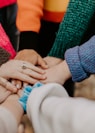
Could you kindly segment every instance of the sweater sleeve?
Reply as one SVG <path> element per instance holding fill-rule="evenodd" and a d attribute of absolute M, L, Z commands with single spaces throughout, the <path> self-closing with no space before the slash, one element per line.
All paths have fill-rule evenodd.
<path fill-rule="evenodd" d="M 82 45 L 81 46 L 77 46 L 66 51 L 65 56 L 66 61 L 68 65 L 72 75 L 72 80 L 77 82 L 80 81 L 81 81 L 86 78 L 90 76 L 90 74 L 95 74 L 95 37 L 94 35 L 91 39 Z"/>
<path fill-rule="evenodd" d="M 95 11 L 95 0 L 88 0 L 90 1 L 84 0 L 70 0 L 67 10 L 67 11 L 63 20 L 61 24 L 60 25 L 59 30 L 56 37 L 55 41 L 51 50 L 48 55 L 51 56 L 57 57 L 60 58 L 64 58 L 64 54 L 67 49 L 75 46 L 79 45 L 84 34 L 88 26 L 93 15 Z"/>
<path fill-rule="evenodd" d="M 57 104 L 57 99 L 59 98 L 62 99 L 62 97 L 68 97 L 68 95 L 66 91 L 63 87 L 63 86 L 60 85 L 55 83 L 51 83 L 44 85 L 38 88 L 35 88 L 31 93 L 29 96 L 27 103 L 27 113 L 28 117 L 32 123 L 34 130 L 35 133 L 61 133 L 59 129 L 57 128 L 56 127 L 56 126 L 60 128 L 60 126 L 61 124 L 63 128 L 63 125 L 58 121 L 57 116 L 60 115 L 63 120 L 63 118 L 62 117 L 64 113 L 65 112 L 61 112 L 61 110 L 60 110 L 58 105 L 60 105 L 60 107 L 62 107 L 62 103 L 59 104 L 59 101 Z M 47 100 L 49 100 L 51 104 L 51 106 L 48 102 L 47 104 Z M 54 97 L 56 100 L 53 100 L 53 103 L 52 100 Z"/>
<path fill-rule="evenodd" d="M 17 0 L 18 8 L 17 17 L 17 21 L 16 19 L 17 26 L 20 32 L 23 31 L 30 31 L 39 32 L 40 26 L 40 20 L 43 15 L 43 9 L 44 1 L 42 0 L 38 1 L 40 0 L 24 0 L 24 3 L 23 0 Z"/>
<path fill-rule="evenodd" d="M 17 133 L 17 123 L 14 117 L 11 112 L 10 112 L 5 108 L 0 106 L 0 133 Z"/>

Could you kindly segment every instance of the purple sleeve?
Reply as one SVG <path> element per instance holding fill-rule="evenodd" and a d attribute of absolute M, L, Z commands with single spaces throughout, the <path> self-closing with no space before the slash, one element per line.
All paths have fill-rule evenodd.
<path fill-rule="evenodd" d="M 91 39 L 82 45 L 81 46 L 77 46 L 73 48 L 67 50 L 65 54 L 65 59 L 69 67 L 70 71 L 72 75 L 72 80 L 76 82 L 77 82 L 81 81 L 90 76 L 90 74 L 95 74 L 95 37 L 94 35 Z"/>

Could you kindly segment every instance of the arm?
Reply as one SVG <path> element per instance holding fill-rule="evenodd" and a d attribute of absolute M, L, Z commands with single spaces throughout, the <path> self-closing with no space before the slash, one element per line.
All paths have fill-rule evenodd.
<path fill-rule="evenodd" d="M 37 78 L 39 80 L 40 78 L 44 78 L 43 73 L 44 75 L 44 70 L 43 70 L 40 68 L 39 68 L 28 62 L 17 60 L 11 60 L 7 62 L 2 65 L 1 64 L 0 71 L 0 76 L 1 76 L 0 80 L 0 84 L 7 89 L 12 90 L 10 91 L 16 92 L 17 90 L 17 88 L 15 87 L 11 87 L 13 86 L 9 84 L 11 83 L 7 80 L 12 79 L 17 79 L 21 81 L 27 82 L 28 83 L 33 84 L 37 82 Z M 6 79 L 3 79 L 4 78 Z"/>
<path fill-rule="evenodd" d="M 23 115 L 23 110 L 21 106 L 18 102 L 18 96 L 16 95 L 12 95 L 8 97 L 6 101 L 2 104 L 1 103 L 0 110 L 0 133 L 17 133 L 18 125 L 20 122 Z"/>
<path fill-rule="evenodd" d="M 49 54 L 47 55 L 56 57 L 61 58 L 63 59 L 64 58 L 64 54 L 67 49 L 75 46 L 80 44 L 81 40 L 83 36 L 83 35 L 87 29 L 87 28 L 94 13 L 95 9 L 95 2 L 94 0 L 90 1 L 82 0 L 75 0 L 77 1 L 70 0 L 70 2 L 68 6 L 67 11 L 63 20 L 61 24 L 60 25 L 59 30 L 56 37 L 54 44 Z"/>
<path fill-rule="evenodd" d="M 36 50 L 37 41 L 38 39 L 38 35 L 40 28 L 40 21 L 43 15 L 43 8 L 44 2 L 43 0 L 37 1 L 39 0 L 27 0 L 29 1 L 25 0 L 24 3 L 22 0 L 18 0 L 17 3 L 18 6 L 17 19 L 16 21 L 18 29 L 20 32 L 20 48 L 18 49 L 22 50 L 20 49 L 25 49 L 27 45 L 28 50 L 29 48 L 30 50 L 31 46 L 33 46 L 32 48 Z"/>
<path fill-rule="evenodd" d="M 80 81 L 88 77 L 92 74 L 95 74 L 95 36 L 92 37 L 92 38 L 81 46 L 79 46 L 81 47 L 77 46 L 66 51 L 65 55 L 65 59 L 67 63 L 71 73 L 73 81 Z"/>
<path fill-rule="evenodd" d="M 65 60 L 58 64 L 48 69 L 47 69 L 45 74 L 47 78 L 45 80 L 41 80 L 41 82 L 46 83 L 51 82 L 55 82 L 60 84 L 64 84 L 66 80 L 70 78 L 71 77 L 74 82 L 77 82 L 86 79 L 84 78 L 88 78 L 91 74 L 95 74 L 95 37 L 94 35 L 91 39 L 82 45 L 81 46 L 77 46 L 73 48 L 67 50 L 65 54 Z"/>
<path fill-rule="evenodd" d="M 94 112 L 95 112 L 95 105 L 94 101 L 89 100 L 82 98 L 74 98 L 68 97 L 68 95 L 63 87 L 57 84 L 51 83 L 53 84 L 48 84 L 43 86 L 39 88 L 35 88 L 31 93 L 28 99 L 27 106 L 27 111 L 28 117 L 32 123 L 34 130 L 34 132 L 40 133 L 44 132 L 45 133 L 64 133 L 62 132 L 69 133 L 91 133 L 89 132 L 94 133 L 95 129 L 95 125 L 94 121 L 95 113 L 91 113 Z M 91 123 L 92 121 L 92 125 Z M 83 114 L 85 115 L 82 115 Z"/>
<path fill-rule="evenodd" d="M 62 100 L 63 97 L 67 97 L 68 99 L 68 95 L 64 88 L 60 85 L 58 84 L 52 83 L 50 84 L 44 85 L 38 88 L 35 88 L 31 93 L 28 99 L 27 104 L 27 113 L 28 117 L 30 120 L 33 126 L 34 130 L 34 132 L 42 133 L 40 132 L 49 133 L 57 133 L 61 130 L 57 130 L 58 129 L 56 127 L 60 126 L 61 125 L 59 121 L 60 120 L 56 117 L 60 115 L 61 121 L 62 119 L 64 120 L 62 116 L 64 115 L 64 112 L 61 112 L 62 108 L 65 108 L 61 106 L 63 105 L 62 104 L 58 98 L 60 98 Z M 60 109 L 59 111 L 59 107 L 60 105 Z M 54 129 L 55 129 L 56 129 L 55 131 Z M 63 128 L 63 125 L 62 126 Z"/>
<path fill-rule="evenodd" d="M 67 62 L 65 60 L 60 63 L 54 66 L 47 69 L 45 73 L 46 79 L 44 80 L 40 80 L 41 82 L 45 84 L 48 83 L 54 83 L 52 82 L 57 83 L 58 83 L 62 85 L 66 82 L 66 80 L 70 78 L 71 77 L 71 73 L 68 66 Z"/>

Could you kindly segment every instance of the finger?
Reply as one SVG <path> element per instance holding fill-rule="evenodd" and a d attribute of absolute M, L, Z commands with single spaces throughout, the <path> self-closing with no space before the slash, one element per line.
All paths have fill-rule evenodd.
<path fill-rule="evenodd" d="M 22 69 L 29 69 L 42 74 L 46 72 L 40 68 L 39 68 L 28 62 L 23 62 Z"/>
<path fill-rule="evenodd" d="M 23 88 L 25 88 L 28 84 L 29 83 L 23 82 Z"/>
<path fill-rule="evenodd" d="M 20 91 L 19 89 L 17 93 L 19 97 L 21 97 L 23 93 L 23 90 L 21 88 Z"/>
<path fill-rule="evenodd" d="M 22 81 L 18 80 L 14 80 L 14 79 L 10 82 L 15 86 L 16 86 L 17 89 L 21 89 L 22 85 Z"/>
<path fill-rule="evenodd" d="M 38 57 L 38 65 L 45 69 L 49 68 L 48 67 L 47 63 L 46 63 L 42 57 Z"/>
<path fill-rule="evenodd" d="M 15 93 L 16 91 L 17 93 L 17 89 L 16 86 L 15 86 L 11 83 L 8 81 L 7 81 L 5 86 L 4 87 L 8 90 Z"/>
<path fill-rule="evenodd" d="M 35 84 L 38 80 L 35 79 L 29 76 L 19 72 L 18 74 L 17 72 L 16 79 L 18 79 L 25 82 L 32 84 Z"/>
<path fill-rule="evenodd" d="M 32 77 L 32 78 L 39 79 L 45 79 L 47 77 L 34 71 L 29 70 L 31 69 L 26 69 L 22 71 L 23 73 Z"/>
<path fill-rule="evenodd" d="M 17 88 L 11 83 L 7 80 L 1 77 L 0 78 L 0 85 L 4 87 L 8 90 L 14 92 L 18 91 L 17 90 Z"/>
<path fill-rule="evenodd" d="M 0 95 L 0 104 L 6 100 L 7 98 L 11 93 L 10 91 L 6 90 L 5 89 L 3 86 L 0 86 L 0 89 L 4 89 L 3 93 L 1 90 Z"/>
<path fill-rule="evenodd" d="M 23 123 L 20 123 L 19 127 L 18 125 L 18 133 L 25 133 L 25 125 Z"/>
<path fill-rule="evenodd" d="M 42 83 L 45 84 L 50 82 L 47 78 L 44 80 L 38 80 Z"/>

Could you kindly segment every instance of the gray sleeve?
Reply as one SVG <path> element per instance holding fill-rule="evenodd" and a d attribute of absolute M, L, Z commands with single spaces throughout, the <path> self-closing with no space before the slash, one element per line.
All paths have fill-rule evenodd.
<path fill-rule="evenodd" d="M 14 117 L 11 112 L 10 112 L 5 108 L 0 106 L 0 133 L 17 133 L 17 123 Z"/>

